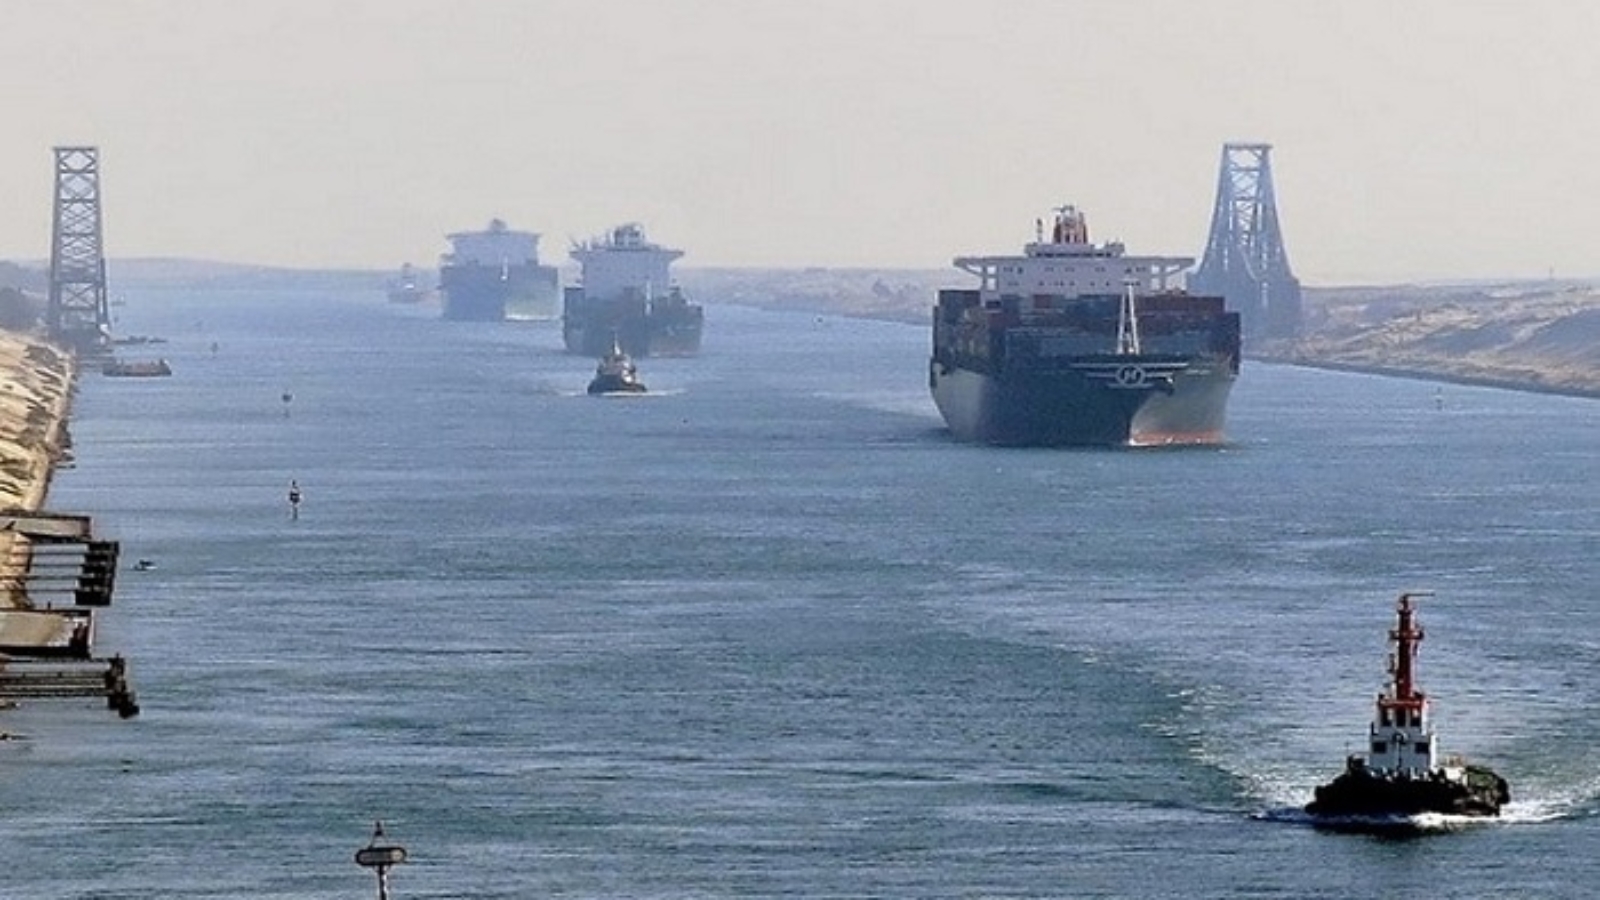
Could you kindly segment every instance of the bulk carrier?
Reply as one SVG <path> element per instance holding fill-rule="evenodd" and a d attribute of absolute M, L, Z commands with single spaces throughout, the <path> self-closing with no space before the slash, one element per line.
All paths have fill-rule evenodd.
<path fill-rule="evenodd" d="M 569 255 L 582 266 L 581 285 L 564 289 L 563 336 L 567 352 L 592 357 L 603 357 L 615 347 L 630 357 L 695 355 L 699 351 L 703 326 L 703 307 L 688 300 L 671 280 L 669 266 L 684 253 L 649 242 L 640 223 L 629 223 L 614 228 L 607 236 L 576 245 Z"/>
<path fill-rule="evenodd" d="M 447 236 L 453 250 L 441 257 L 440 286 L 443 319 L 498 322 L 506 318 L 550 319 L 555 317 L 559 288 L 557 269 L 539 265 L 537 252 L 539 234 L 509 229 L 503 220 L 493 219 L 486 230 L 453 233 Z"/>
<path fill-rule="evenodd" d="M 953 265 L 980 278 L 977 289 L 941 289 L 934 315 L 929 384 L 937 407 L 956 439 L 1010 446 L 1124 446 L 1210 444 L 1222 442 L 1226 405 L 1240 366 L 1240 318 L 1224 309 L 1224 298 L 1189 295 L 1179 287 L 1179 274 L 1194 262 L 1188 258 L 1128 256 L 1122 243 L 1091 244 L 1085 216 L 1073 206 L 1056 208 L 1047 241 L 1043 220 L 1036 223 L 1036 241 L 1025 245 L 1023 256 L 958 257 Z"/>

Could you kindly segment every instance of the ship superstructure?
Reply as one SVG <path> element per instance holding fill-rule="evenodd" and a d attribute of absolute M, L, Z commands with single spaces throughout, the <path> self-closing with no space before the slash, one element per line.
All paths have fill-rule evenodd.
<path fill-rule="evenodd" d="M 1510 798 L 1507 782 L 1489 769 L 1450 758 L 1441 765 L 1437 737 L 1429 716 L 1429 698 L 1416 684 L 1416 655 L 1424 634 L 1415 614 L 1414 598 L 1428 595 L 1419 592 L 1402 594 L 1397 603 L 1397 625 L 1388 634 L 1394 649 L 1390 661 L 1391 682 L 1378 697 L 1369 733 L 1368 754 L 1347 757 L 1345 771 L 1328 784 L 1316 788 L 1314 800 L 1305 808 L 1312 815 L 1338 817 L 1406 817 L 1425 812 L 1476 816 L 1495 816 Z"/>
<path fill-rule="evenodd" d="M 1047 234 L 1042 219 L 1022 256 L 957 257 L 953 265 L 978 277 L 978 288 L 940 290 L 934 316 L 930 387 L 940 412 L 957 439 L 1007 445 L 1130 445 L 1219 443 L 1222 439 L 1227 398 L 1240 367 L 1239 315 L 1225 311 L 1222 298 L 1193 296 L 1181 289 L 1181 274 L 1193 260 L 1179 257 L 1129 256 L 1121 243 L 1092 244 L 1084 214 L 1071 205 L 1056 208 Z"/>
<path fill-rule="evenodd" d="M 544 319 L 554 318 L 559 294 L 558 272 L 554 267 L 540 265 L 538 259 L 539 234 L 509 229 L 503 220 L 493 219 L 485 230 L 452 233 L 447 237 L 453 249 L 441 257 L 440 284 L 443 318 L 455 320 L 498 321 L 508 317 Z"/>
<path fill-rule="evenodd" d="M 703 308 L 689 301 L 671 279 L 670 265 L 684 253 L 648 241 L 642 224 L 628 223 L 613 228 L 606 236 L 575 245 L 569 255 L 582 266 L 581 285 L 565 288 L 563 308 L 563 338 L 568 352 L 595 357 L 605 356 L 615 344 L 623 353 L 638 358 L 653 355 L 694 355 L 699 349 L 703 323 Z"/>

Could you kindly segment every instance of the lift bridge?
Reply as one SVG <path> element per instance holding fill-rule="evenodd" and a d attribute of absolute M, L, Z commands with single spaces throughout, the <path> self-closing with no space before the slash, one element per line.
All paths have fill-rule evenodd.
<path fill-rule="evenodd" d="M 1223 146 L 1216 201 L 1207 245 L 1199 267 L 1187 282 L 1194 293 L 1224 296 L 1228 309 L 1239 312 L 1246 335 L 1257 337 L 1293 337 L 1299 330 L 1302 312 L 1300 284 L 1290 270 L 1278 218 L 1269 157 L 1270 145 L 1259 143 L 1228 143 Z"/>
<path fill-rule="evenodd" d="M 46 324 L 51 338 L 82 355 L 98 355 L 109 351 L 110 333 L 105 261 L 103 252 L 98 149 L 90 146 L 55 147 L 55 183 L 52 242 Z"/>

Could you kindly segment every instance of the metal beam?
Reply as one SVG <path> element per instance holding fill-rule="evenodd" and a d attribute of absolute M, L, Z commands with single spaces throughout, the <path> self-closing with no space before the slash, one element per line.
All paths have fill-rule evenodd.
<path fill-rule="evenodd" d="M 55 147 L 55 183 L 49 293 L 45 323 L 52 338 L 81 354 L 100 354 L 109 350 L 110 326 L 102 235 L 102 218 L 98 150 L 95 146 Z"/>
<path fill-rule="evenodd" d="M 1239 311 L 1246 335 L 1265 337 L 1291 337 L 1299 331 L 1301 316 L 1301 288 L 1290 268 L 1278 218 L 1270 164 L 1270 145 L 1262 143 L 1227 143 L 1223 148 L 1211 228 L 1202 261 L 1188 285 L 1194 292 L 1224 296 L 1229 309 Z"/>

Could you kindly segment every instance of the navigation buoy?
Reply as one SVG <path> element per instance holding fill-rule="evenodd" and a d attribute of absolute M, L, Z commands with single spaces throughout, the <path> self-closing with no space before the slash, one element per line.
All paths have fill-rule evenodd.
<path fill-rule="evenodd" d="M 368 846 L 356 852 L 354 861 L 360 866 L 374 870 L 377 878 L 379 900 L 388 900 L 387 872 L 389 868 L 405 862 L 407 858 L 406 850 L 399 845 L 379 844 L 384 835 L 382 821 L 376 821 L 372 838 Z"/>

